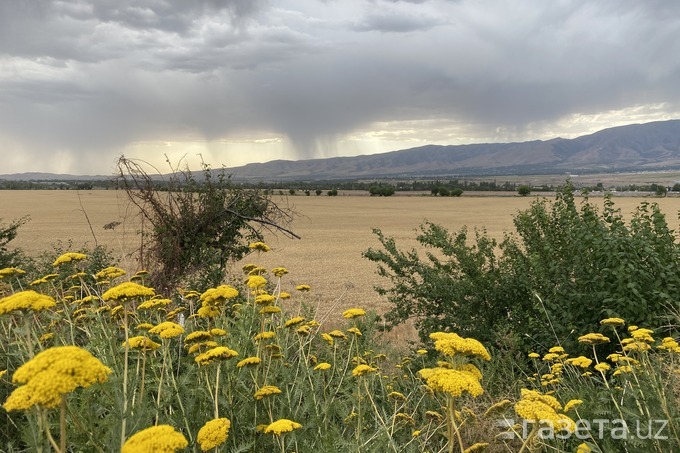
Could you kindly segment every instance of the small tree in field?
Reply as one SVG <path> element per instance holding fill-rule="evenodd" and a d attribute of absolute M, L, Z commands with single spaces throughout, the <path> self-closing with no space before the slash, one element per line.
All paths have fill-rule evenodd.
<path fill-rule="evenodd" d="M 527 185 L 520 185 L 517 191 L 520 196 L 528 196 L 531 192 L 531 187 Z"/>
<path fill-rule="evenodd" d="M 139 209 L 144 220 L 151 225 L 150 230 L 143 230 L 143 248 L 140 252 L 142 265 L 152 271 L 153 285 L 160 290 L 170 289 L 187 279 L 200 279 L 205 285 L 212 286 L 217 284 L 223 279 L 223 272 L 228 262 L 242 258 L 249 250 L 249 242 L 261 241 L 265 230 L 281 232 L 294 237 L 299 237 L 283 226 L 291 220 L 294 213 L 289 209 L 282 208 L 273 202 L 269 194 L 257 189 L 244 189 L 233 184 L 230 178 L 221 171 L 215 175 L 208 165 L 204 163 L 199 179 L 187 168 L 180 170 L 175 169 L 167 176 L 160 175 L 156 178 L 149 175 L 137 161 L 121 157 L 118 162 L 118 185 L 126 191 L 129 198 Z"/>

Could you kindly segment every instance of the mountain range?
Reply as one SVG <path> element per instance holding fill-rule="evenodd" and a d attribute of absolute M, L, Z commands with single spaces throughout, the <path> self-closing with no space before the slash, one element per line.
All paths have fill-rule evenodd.
<path fill-rule="evenodd" d="M 569 173 L 605 173 L 643 171 L 680 170 L 680 119 L 608 128 L 592 134 L 570 139 L 559 138 L 513 143 L 495 143 L 460 145 L 430 145 L 378 154 L 303 160 L 276 160 L 264 163 L 253 163 L 238 167 L 227 168 L 226 172 L 236 180 L 257 181 L 273 181 L 390 178 L 423 178 L 453 176 L 531 175 Z M 82 176 L 39 173 L 24 173 L 11 175 L 0 175 L 0 179 L 13 180 L 76 180 L 109 178 L 105 176 Z"/>
<path fill-rule="evenodd" d="M 670 120 L 610 128 L 591 134 L 572 139 L 557 138 L 545 141 L 540 140 L 515 143 L 495 143 L 445 146 L 431 145 L 379 154 L 294 161 L 278 160 L 262 163 L 253 163 L 226 170 L 237 179 L 274 181 L 279 180 L 440 177 L 444 176 L 579 173 L 597 173 L 639 171 L 652 171 L 680 169 L 680 120 Z"/>

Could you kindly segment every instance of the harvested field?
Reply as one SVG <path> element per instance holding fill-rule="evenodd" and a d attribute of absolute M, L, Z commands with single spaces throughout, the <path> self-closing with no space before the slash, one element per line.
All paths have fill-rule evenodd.
<path fill-rule="evenodd" d="M 379 227 L 386 235 L 395 237 L 402 248 L 415 246 L 415 230 L 425 220 L 444 225 L 453 232 L 466 225 L 470 228 L 486 228 L 489 235 L 501 240 L 504 232 L 513 230 L 512 219 L 517 212 L 529 206 L 534 197 L 464 195 L 459 198 L 445 198 L 426 196 L 398 196 L 386 198 L 342 194 L 336 197 L 320 196 L 294 196 L 278 200 L 283 204 L 288 204 L 300 214 L 290 227 L 303 239 L 291 239 L 281 236 L 269 236 L 266 241 L 272 248 L 272 252 L 247 257 L 245 261 L 269 267 L 285 266 L 291 273 L 284 278 L 284 291 L 292 292 L 297 284 L 309 284 L 313 290 L 305 296 L 306 300 L 319 305 L 321 315 L 328 313 L 336 314 L 344 308 L 358 306 L 384 311 L 387 305 L 373 290 L 373 286 L 382 281 L 376 274 L 376 265 L 361 257 L 362 251 L 380 245 L 371 230 Z M 5 223 L 28 214 L 32 220 L 20 228 L 18 238 L 10 244 L 22 248 L 31 256 L 50 249 L 55 242 L 73 240 L 73 248 L 86 244 L 91 247 L 96 243 L 109 247 L 120 259 L 122 267 L 132 271 L 136 270 L 135 258 L 139 243 L 139 219 L 122 191 L 5 191 L 2 195 L 0 215 Z M 676 227 L 680 198 L 651 199 L 659 203 L 666 214 L 672 227 Z M 642 199 L 633 197 L 617 197 L 616 204 L 625 215 L 631 213 Z M 122 222 L 115 229 L 103 229 L 110 222 Z M 240 264 L 230 272 L 240 276 Z"/>

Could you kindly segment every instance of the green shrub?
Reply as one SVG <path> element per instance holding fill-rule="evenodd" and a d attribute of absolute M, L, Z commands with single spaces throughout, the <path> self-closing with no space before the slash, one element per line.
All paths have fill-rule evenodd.
<path fill-rule="evenodd" d="M 658 205 L 642 202 L 627 225 L 610 196 L 606 197 L 602 213 L 586 196 L 578 207 L 571 185 L 566 185 L 553 201 L 537 200 L 514 218 L 516 232 L 498 244 L 483 231 L 477 231 L 471 241 L 465 228 L 451 235 L 443 226 L 426 223 L 416 238 L 423 250 L 401 251 L 394 240 L 375 230 L 383 249 L 368 249 L 363 256 L 378 264 L 378 273 L 392 284 L 376 288 L 379 294 L 386 295 L 391 303 L 391 310 L 385 314 L 388 325 L 393 326 L 413 318 L 422 338 L 432 331 L 447 330 L 461 332 L 487 342 L 496 340 L 495 332 L 511 332 L 517 340 L 533 347 L 573 341 L 573 332 L 579 332 L 605 318 L 615 316 L 653 328 L 670 329 L 668 314 L 676 309 L 680 296 L 680 253 L 674 232 L 669 227 Z"/>

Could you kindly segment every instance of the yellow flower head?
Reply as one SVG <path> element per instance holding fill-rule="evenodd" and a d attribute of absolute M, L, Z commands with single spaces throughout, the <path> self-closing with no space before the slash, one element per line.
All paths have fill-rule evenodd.
<path fill-rule="evenodd" d="M 18 292 L 4 298 L 0 299 L 0 315 L 9 313 L 18 310 L 27 310 L 40 311 L 45 309 L 54 307 L 56 305 L 56 301 L 50 296 L 44 295 L 31 290 Z"/>
<path fill-rule="evenodd" d="M 256 341 L 270 339 L 276 337 L 276 333 L 272 331 L 267 331 L 259 333 L 253 337 L 253 340 Z"/>
<path fill-rule="evenodd" d="M 102 299 L 106 301 L 112 300 L 113 301 L 123 301 L 129 299 L 141 297 L 153 297 L 156 292 L 152 289 L 133 282 L 125 282 L 109 289 L 102 295 Z"/>
<path fill-rule="evenodd" d="M 592 360 L 583 356 L 579 356 L 579 357 L 568 359 L 567 362 L 568 363 L 574 366 L 583 368 L 587 368 L 592 364 Z"/>
<path fill-rule="evenodd" d="M 161 298 L 153 298 L 146 301 L 137 306 L 137 309 L 142 310 L 147 310 L 164 307 L 172 303 L 171 299 Z"/>
<path fill-rule="evenodd" d="M 354 308 L 344 311 L 342 315 L 344 319 L 349 319 L 357 317 L 365 316 L 366 313 L 365 310 L 358 308 Z"/>
<path fill-rule="evenodd" d="M 604 362 L 603 362 L 594 366 L 594 369 L 598 371 L 603 373 L 611 369 L 611 366 L 608 364 Z"/>
<path fill-rule="evenodd" d="M 95 274 L 95 280 L 109 280 L 117 278 L 126 274 L 126 271 L 117 267 L 108 267 Z"/>
<path fill-rule="evenodd" d="M 600 321 L 601 326 L 602 325 L 607 325 L 616 327 L 625 325 L 625 320 L 621 319 L 623 318 L 618 318 L 614 317 L 612 318 L 607 318 Z"/>
<path fill-rule="evenodd" d="M 528 357 L 533 359 L 538 358 L 541 356 L 538 353 L 532 352 L 528 354 Z"/>
<path fill-rule="evenodd" d="M 264 286 L 267 284 L 267 280 L 263 277 L 259 275 L 252 275 L 246 278 L 246 284 L 249 288 L 253 289 L 256 289 Z"/>
<path fill-rule="evenodd" d="M 151 333 L 158 335 L 164 339 L 168 339 L 176 337 L 183 334 L 185 332 L 184 328 L 180 325 L 176 323 L 170 321 L 166 321 L 157 325 L 148 331 Z"/>
<path fill-rule="evenodd" d="M 310 286 L 305 284 L 301 284 L 301 285 L 296 286 L 296 290 L 303 292 L 307 292 L 311 290 L 311 288 Z"/>
<path fill-rule="evenodd" d="M 285 433 L 290 432 L 296 429 L 302 428 L 302 425 L 296 422 L 286 419 L 280 419 L 267 426 L 264 430 L 265 433 L 272 434 L 279 436 Z"/>
<path fill-rule="evenodd" d="M 322 371 L 327 370 L 331 368 L 331 364 L 326 362 L 323 362 L 318 364 L 312 369 L 315 371 Z"/>
<path fill-rule="evenodd" d="M 62 346 L 48 349 L 41 352 L 16 370 L 13 376 L 13 382 L 17 384 L 23 384 L 12 392 L 5 402 L 3 406 L 7 411 L 16 410 L 25 410 L 37 405 L 52 408 L 56 407 L 60 404 L 62 396 L 71 392 L 80 387 L 88 387 L 93 384 L 106 382 L 112 370 L 105 366 L 86 350 L 75 346 Z"/>
<path fill-rule="evenodd" d="M 213 305 L 222 303 L 227 300 L 235 298 L 239 295 L 238 290 L 228 285 L 220 285 L 220 286 L 206 290 L 205 292 L 201 294 L 200 299 L 204 305 L 209 304 L 213 304 Z"/>
<path fill-rule="evenodd" d="M 630 333 L 633 339 L 639 342 L 643 342 L 654 343 L 655 341 L 651 335 L 653 332 L 653 330 L 645 328 L 638 328 Z"/>
<path fill-rule="evenodd" d="M 282 267 L 276 267 L 271 270 L 271 273 L 277 277 L 280 278 L 284 275 L 288 274 L 288 270 L 286 268 Z"/>
<path fill-rule="evenodd" d="M 208 451 L 222 444 L 227 440 L 229 431 L 231 424 L 230 420 L 226 418 L 219 418 L 208 421 L 198 432 L 196 440 L 200 445 L 201 451 Z"/>
<path fill-rule="evenodd" d="M 276 297 L 268 294 L 262 294 L 255 297 L 255 303 L 261 305 L 268 305 L 273 303 L 276 301 Z"/>
<path fill-rule="evenodd" d="M 211 306 L 212 305 L 205 305 L 203 306 L 197 310 L 197 315 L 202 318 L 214 318 L 218 316 L 219 316 L 220 312 L 219 308 Z"/>
<path fill-rule="evenodd" d="M 265 385 L 259 389 L 255 392 L 254 397 L 255 399 L 260 400 L 265 397 L 268 396 L 280 394 L 282 393 L 280 389 L 278 387 L 270 385 Z"/>
<path fill-rule="evenodd" d="M 357 328 L 356 327 L 352 327 L 347 330 L 348 333 L 352 333 L 356 335 L 357 336 L 361 336 L 363 335 L 361 331 Z"/>
<path fill-rule="evenodd" d="M 590 453 L 593 451 L 592 450 L 586 443 L 582 443 L 577 446 L 577 448 L 576 453 Z"/>
<path fill-rule="evenodd" d="M 339 338 L 346 339 L 347 337 L 344 332 L 341 331 L 336 329 L 327 333 L 331 337 L 335 338 Z"/>
<path fill-rule="evenodd" d="M 281 292 L 279 295 L 279 298 L 283 300 L 288 299 L 290 299 L 291 295 L 289 293 L 285 292 Z"/>
<path fill-rule="evenodd" d="M 352 374 L 353 376 L 358 377 L 364 376 L 371 373 L 376 373 L 377 369 L 368 365 L 364 364 L 360 364 L 353 369 Z"/>
<path fill-rule="evenodd" d="M 426 368 L 419 371 L 419 375 L 426 381 L 428 387 L 435 391 L 446 393 L 454 397 L 460 397 L 465 391 L 475 398 L 483 393 L 483 389 L 476 376 L 468 371 L 436 367 L 434 368 Z"/>
<path fill-rule="evenodd" d="M 131 349 L 150 350 L 154 350 L 160 347 L 160 344 L 159 344 L 144 336 L 137 336 L 128 339 L 127 343 L 129 348 Z M 123 342 L 123 346 L 125 346 L 125 342 Z"/>
<path fill-rule="evenodd" d="M 296 316 L 298 317 L 294 317 L 286 321 L 284 325 L 286 327 L 291 327 L 296 325 L 306 320 L 305 319 L 305 318 L 301 316 Z"/>
<path fill-rule="evenodd" d="M 188 442 L 182 434 L 174 430 L 173 426 L 165 425 L 157 425 L 138 432 L 129 438 L 124 444 L 121 449 L 121 453 L 144 453 L 148 452 L 161 453 L 173 453 L 188 446 Z"/>
<path fill-rule="evenodd" d="M 564 411 L 565 413 L 569 412 L 572 409 L 584 403 L 583 402 L 583 401 L 579 399 L 573 399 L 566 403 L 564 407 Z"/>
<path fill-rule="evenodd" d="M 562 408 L 561 404 L 552 396 L 540 393 L 532 390 L 521 389 L 521 399 L 515 405 L 515 412 L 521 417 L 532 422 L 546 424 L 550 426 L 554 429 L 560 430 L 564 429 L 572 433 L 575 428 L 575 422 L 566 415 L 558 413 Z"/>
<path fill-rule="evenodd" d="M 185 339 L 185 343 L 198 342 L 204 341 L 208 340 L 212 338 L 212 336 L 211 332 L 199 330 L 191 333 L 187 335 Z"/>
<path fill-rule="evenodd" d="M 452 357 L 458 354 L 473 357 L 479 357 L 488 361 L 492 358 L 486 348 L 479 341 L 472 338 L 464 338 L 454 333 L 436 332 L 429 335 L 435 343 L 435 349 L 445 355 Z"/>
<path fill-rule="evenodd" d="M 261 363 L 261 359 L 258 357 L 248 357 L 236 363 L 237 368 L 241 368 L 246 366 L 250 366 L 257 365 Z"/>
<path fill-rule="evenodd" d="M 195 357 L 195 361 L 200 365 L 204 366 L 212 363 L 219 360 L 226 360 L 238 356 L 237 352 L 229 348 L 222 346 L 217 346 Z"/>
<path fill-rule="evenodd" d="M 249 247 L 251 250 L 255 250 L 263 252 L 267 252 L 271 250 L 269 246 L 268 246 L 264 243 L 260 241 L 257 242 L 249 243 Z"/>
<path fill-rule="evenodd" d="M 16 276 L 23 275 L 26 273 L 24 270 L 13 267 L 10 267 L 6 268 L 0 269 L 0 279 Z"/>
<path fill-rule="evenodd" d="M 210 334 L 214 336 L 225 336 L 227 335 L 227 331 L 223 329 L 217 328 L 213 328 L 210 330 Z"/>
<path fill-rule="evenodd" d="M 79 261 L 87 259 L 87 255 L 82 253 L 72 252 L 68 252 L 63 254 L 56 259 L 53 264 L 54 267 L 58 266 L 62 264 L 74 261 Z"/>
<path fill-rule="evenodd" d="M 594 345 L 597 344 L 609 343 L 611 339 L 599 333 L 588 333 L 588 334 L 578 337 L 578 341 L 582 343 Z"/>
<path fill-rule="evenodd" d="M 563 347 L 561 346 L 553 346 L 547 351 L 550 353 L 557 354 L 561 354 L 565 353 L 565 351 Z"/>

